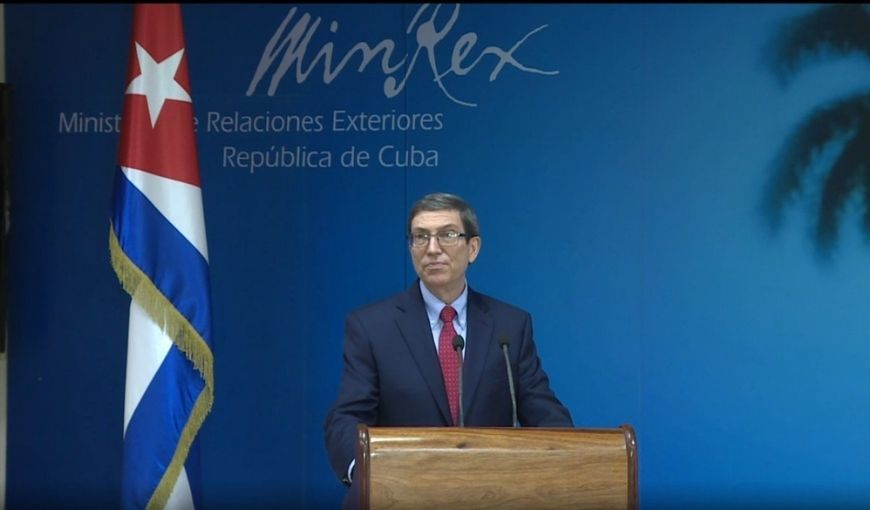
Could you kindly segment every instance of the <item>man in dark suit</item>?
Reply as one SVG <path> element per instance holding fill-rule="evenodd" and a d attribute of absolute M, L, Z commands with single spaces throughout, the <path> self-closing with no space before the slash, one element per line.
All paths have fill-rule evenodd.
<path fill-rule="evenodd" d="M 479 255 L 481 243 L 478 221 L 472 208 L 458 196 L 436 192 L 422 198 L 411 208 L 408 223 L 410 253 L 419 278 L 409 289 L 389 299 L 366 306 L 349 314 L 345 324 L 344 367 L 337 398 L 324 423 L 326 444 L 332 467 L 344 484 L 349 485 L 352 480 L 358 423 L 374 426 L 456 426 L 461 413 L 466 426 L 513 426 L 513 409 L 501 345 L 507 341 L 516 391 L 518 423 L 524 426 L 573 427 L 570 414 L 550 389 L 548 378 L 541 365 L 533 339 L 531 317 L 523 310 L 470 289 L 466 281 L 466 269 Z M 463 355 L 463 413 L 458 408 L 458 355 Z M 465 340 L 464 352 L 453 343 L 457 334 Z"/>

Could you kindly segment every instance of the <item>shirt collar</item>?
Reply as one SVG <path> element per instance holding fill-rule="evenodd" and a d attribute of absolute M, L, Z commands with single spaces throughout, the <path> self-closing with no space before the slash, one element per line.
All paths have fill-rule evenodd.
<path fill-rule="evenodd" d="M 421 292 L 430 324 L 430 328 L 435 326 L 440 320 L 440 315 L 441 311 L 448 303 L 444 303 L 429 290 L 420 279 L 419 284 Z M 468 286 L 466 281 L 462 292 L 454 302 L 449 304 L 455 309 L 457 313 L 456 320 L 461 328 L 465 328 L 466 318 L 466 312 L 468 293 Z"/>

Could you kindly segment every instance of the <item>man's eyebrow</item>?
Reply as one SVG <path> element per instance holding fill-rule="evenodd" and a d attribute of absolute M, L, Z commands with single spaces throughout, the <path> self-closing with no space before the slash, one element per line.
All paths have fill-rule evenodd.
<path fill-rule="evenodd" d="M 449 224 L 443 225 L 435 229 L 435 233 L 436 232 L 448 230 L 458 230 L 462 228 L 455 224 L 451 223 Z M 431 232 L 431 231 L 418 227 L 412 228 L 412 232 Z"/>

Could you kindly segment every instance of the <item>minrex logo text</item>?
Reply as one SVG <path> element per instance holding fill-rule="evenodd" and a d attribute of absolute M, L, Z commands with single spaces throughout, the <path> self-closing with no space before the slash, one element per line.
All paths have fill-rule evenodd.
<path fill-rule="evenodd" d="M 290 67 L 294 66 L 297 85 L 304 82 L 322 61 L 324 83 L 329 84 L 340 74 L 358 52 L 362 58 L 357 68 L 361 73 L 380 53 L 380 70 L 385 76 L 383 87 L 385 97 L 392 98 L 400 93 L 417 66 L 428 66 L 438 87 L 450 100 L 465 106 L 476 106 L 476 103 L 460 100 L 448 90 L 444 79 L 452 75 L 459 77 L 467 75 L 480 65 L 484 56 L 491 55 L 496 57 L 495 65 L 490 69 L 489 82 L 495 81 L 504 67 L 508 65 L 527 73 L 554 75 L 559 71 L 547 71 L 528 66 L 518 61 L 513 55 L 530 37 L 549 25 L 542 25 L 530 31 L 507 49 L 491 45 L 475 53 L 478 37 L 475 32 L 467 32 L 458 38 L 453 45 L 449 67 L 443 68 L 436 60 L 436 47 L 446 38 L 459 17 L 460 5 L 456 3 L 447 22 L 439 30 L 435 20 L 442 5 L 422 4 L 405 30 L 409 36 L 414 29 L 417 47 L 413 54 L 395 55 L 396 41 L 385 38 L 372 47 L 367 42 L 358 42 L 336 61 L 334 42 L 325 43 L 306 64 L 310 40 L 321 25 L 321 18 L 305 13 L 296 18 L 297 8 L 293 7 L 267 44 L 246 93 L 251 96 L 276 59 L 281 56 L 279 63 L 273 72 L 267 91 L 268 96 L 273 96 Z M 331 21 L 328 30 L 333 34 L 338 32 L 338 21 Z M 287 30 L 294 18 L 296 22 Z M 422 59 L 425 63 L 418 63 Z"/>

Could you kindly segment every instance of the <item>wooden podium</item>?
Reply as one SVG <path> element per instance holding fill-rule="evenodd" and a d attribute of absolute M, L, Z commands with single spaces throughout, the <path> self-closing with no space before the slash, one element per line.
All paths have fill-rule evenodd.
<path fill-rule="evenodd" d="M 472 428 L 394 428 L 359 425 L 356 470 L 361 509 L 569 509 L 636 509 L 638 504 L 637 471 L 637 444 L 633 428 L 629 424 L 612 429 Z"/>

